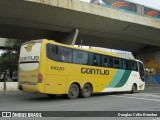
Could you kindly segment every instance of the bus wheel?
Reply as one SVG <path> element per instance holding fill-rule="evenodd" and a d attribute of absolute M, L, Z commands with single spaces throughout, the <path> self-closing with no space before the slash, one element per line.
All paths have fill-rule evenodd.
<path fill-rule="evenodd" d="M 71 84 L 69 88 L 67 96 L 69 99 L 73 99 L 78 97 L 79 93 L 79 88 L 77 84 Z"/>
<path fill-rule="evenodd" d="M 132 88 L 131 93 L 136 93 L 137 92 L 137 88 L 136 84 L 133 84 Z"/>
<path fill-rule="evenodd" d="M 92 86 L 89 84 L 85 84 L 82 89 L 81 92 L 81 97 L 86 98 L 91 96 L 92 92 Z"/>

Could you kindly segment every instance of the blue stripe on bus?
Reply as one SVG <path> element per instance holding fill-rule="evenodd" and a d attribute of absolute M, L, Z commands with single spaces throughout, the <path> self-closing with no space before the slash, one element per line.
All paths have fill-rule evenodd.
<path fill-rule="evenodd" d="M 125 72 L 125 70 L 117 70 L 117 71 L 114 77 L 113 78 L 113 79 L 107 87 L 107 88 L 111 88 L 117 86 L 118 84 L 121 80 Z"/>

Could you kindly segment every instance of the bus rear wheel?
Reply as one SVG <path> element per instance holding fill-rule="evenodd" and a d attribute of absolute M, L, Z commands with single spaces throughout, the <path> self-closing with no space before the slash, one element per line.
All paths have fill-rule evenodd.
<path fill-rule="evenodd" d="M 79 93 L 79 88 L 77 84 L 71 84 L 68 91 L 67 98 L 72 99 L 74 99 L 78 97 Z"/>
<path fill-rule="evenodd" d="M 92 92 L 92 86 L 91 85 L 87 83 L 87 84 L 84 85 L 81 91 L 81 95 L 80 93 L 81 97 L 86 98 L 91 96 Z"/>

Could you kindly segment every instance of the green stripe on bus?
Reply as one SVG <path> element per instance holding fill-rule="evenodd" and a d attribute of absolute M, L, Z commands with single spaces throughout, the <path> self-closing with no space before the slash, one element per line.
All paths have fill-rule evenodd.
<path fill-rule="evenodd" d="M 125 70 L 117 70 L 117 71 L 113 79 L 107 87 L 108 88 L 113 88 L 114 87 L 119 83 L 123 76 L 125 72 Z"/>
<path fill-rule="evenodd" d="M 117 85 L 114 87 L 120 87 L 124 86 L 124 85 L 127 81 L 131 73 L 131 71 L 129 70 L 125 70 L 125 71 L 121 79 Z"/>

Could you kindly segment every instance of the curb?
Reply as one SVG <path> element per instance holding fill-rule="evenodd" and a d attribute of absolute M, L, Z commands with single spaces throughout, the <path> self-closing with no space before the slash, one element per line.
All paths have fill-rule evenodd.
<path fill-rule="evenodd" d="M 146 84 L 145 87 L 148 88 L 160 88 L 160 84 Z"/>
<path fill-rule="evenodd" d="M 4 90 L 4 82 L 0 82 L 0 92 L 5 91 L 19 91 L 18 86 L 18 82 L 6 82 L 6 90 Z M 145 87 L 148 88 L 160 88 L 160 84 L 146 84 Z"/>

